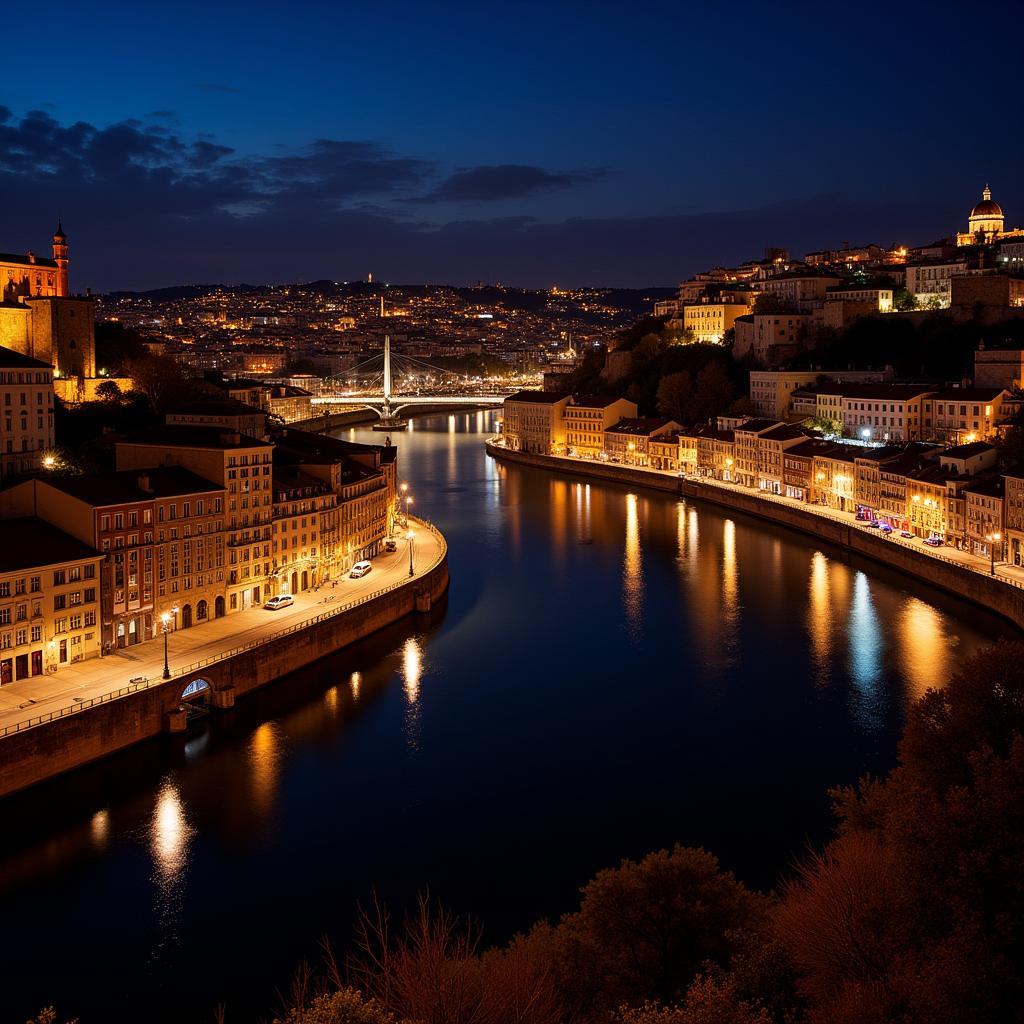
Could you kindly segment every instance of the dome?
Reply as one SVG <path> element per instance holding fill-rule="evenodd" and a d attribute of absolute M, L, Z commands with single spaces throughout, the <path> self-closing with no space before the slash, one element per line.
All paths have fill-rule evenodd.
<path fill-rule="evenodd" d="M 1004 215 L 1002 210 L 998 203 L 991 199 L 991 191 L 987 185 L 983 191 L 983 199 L 977 204 L 973 208 L 970 215 L 971 218 L 1002 218 Z"/>

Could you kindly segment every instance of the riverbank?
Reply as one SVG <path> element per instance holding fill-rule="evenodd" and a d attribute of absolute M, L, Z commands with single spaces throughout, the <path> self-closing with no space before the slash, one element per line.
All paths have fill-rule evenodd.
<path fill-rule="evenodd" d="M 959 552 L 945 552 L 919 546 L 919 542 L 882 534 L 851 516 L 716 481 L 681 477 L 672 473 L 558 456 L 547 456 L 511 451 L 491 438 L 485 442 L 488 454 L 495 459 L 629 486 L 635 486 L 710 503 L 796 530 L 846 550 L 871 559 L 999 614 L 1020 629 L 1024 629 L 1024 584 L 1005 575 L 1014 570 L 996 566 L 999 576 L 988 572 L 988 565 L 974 567 L 967 559 L 975 557 Z"/>
<path fill-rule="evenodd" d="M 162 679 L 164 651 L 162 641 L 150 641 L 106 658 L 75 664 L 56 676 L 30 681 L 32 691 L 18 683 L 5 688 L 0 713 L 0 798 L 164 732 L 184 732 L 187 724 L 184 696 L 215 710 L 231 709 L 236 699 L 310 664 L 413 613 L 428 611 L 448 587 L 447 544 L 438 530 L 416 520 L 419 526 L 414 574 L 409 576 L 405 549 L 374 559 L 375 572 L 360 581 L 340 580 L 341 592 L 332 587 L 297 595 L 295 609 L 282 615 L 257 608 L 202 624 L 174 636 L 175 655 L 170 661 L 170 679 Z"/>

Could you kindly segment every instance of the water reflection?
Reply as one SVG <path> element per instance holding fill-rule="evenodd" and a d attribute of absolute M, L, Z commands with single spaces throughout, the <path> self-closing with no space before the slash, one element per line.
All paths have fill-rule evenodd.
<path fill-rule="evenodd" d="M 189 842 L 192 836 L 192 830 L 187 821 L 177 785 L 167 776 L 160 787 L 150 825 L 150 848 L 158 884 L 165 897 L 171 896 L 183 882 L 187 863 Z"/>
<path fill-rule="evenodd" d="M 725 634 L 723 639 L 730 649 L 736 644 L 739 613 L 739 601 L 738 568 L 736 552 L 736 532 L 735 523 L 730 519 L 724 519 L 723 526 L 722 582 L 722 605 Z"/>
<path fill-rule="evenodd" d="M 417 638 L 411 637 L 406 640 L 403 648 L 402 667 L 403 690 L 406 698 L 407 706 L 404 722 L 404 729 L 407 743 L 411 750 L 418 751 L 420 746 L 421 711 L 419 702 L 420 692 L 420 682 L 423 665 L 423 655 L 421 645 Z"/>
<path fill-rule="evenodd" d="M 280 770 L 281 750 L 280 727 L 276 721 L 267 721 L 255 730 L 249 742 L 247 752 L 253 791 L 254 803 L 262 818 L 272 808 Z"/>
<path fill-rule="evenodd" d="M 635 494 L 626 494 L 625 544 L 623 566 L 623 600 L 628 634 L 635 639 L 639 639 L 642 634 L 644 582 L 638 513 L 638 500 Z"/>
<path fill-rule="evenodd" d="M 940 689 L 944 686 L 951 670 L 952 647 L 951 640 L 945 633 L 941 616 L 935 608 L 914 597 L 907 598 L 900 616 L 897 636 L 900 644 L 900 658 L 902 668 L 907 680 L 906 698 L 909 704 L 918 699 L 930 688 Z"/>
<path fill-rule="evenodd" d="M 101 809 L 94 814 L 90 823 L 90 831 L 93 843 L 98 851 L 102 851 L 106 848 L 109 837 L 109 828 L 110 826 L 108 809 Z"/>
<path fill-rule="evenodd" d="M 358 671 L 352 671 L 349 683 L 352 696 L 354 701 L 358 701 L 362 682 L 362 674 Z"/>
<path fill-rule="evenodd" d="M 811 560 L 807 625 L 810 641 L 815 680 L 821 686 L 827 685 L 830 675 L 832 648 L 832 640 L 834 629 L 830 596 L 829 562 L 821 551 L 816 551 Z"/>
<path fill-rule="evenodd" d="M 859 696 L 855 703 L 857 720 L 866 731 L 873 732 L 881 726 L 880 714 L 881 710 L 880 692 L 884 639 L 879 618 L 875 610 L 868 580 L 863 572 L 857 572 L 855 576 L 853 598 L 850 608 L 849 621 L 849 658 L 850 674 Z"/>

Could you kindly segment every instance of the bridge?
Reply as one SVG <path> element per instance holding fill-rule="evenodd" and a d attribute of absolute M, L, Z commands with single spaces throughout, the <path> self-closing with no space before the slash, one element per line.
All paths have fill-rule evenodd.
<path fill-rule="evenodd" d="M 470 381 L 465 377 L 415 358 L 391 353 L 390 336 L 385 336 L 382 353 L 373 356 L 344 373 L 325 379 L 323 391 L 334 388 L 334 394 L 324 394 L 312 400 L 313 407 L 322 412 L 347 408 L 370 408 L 380 417 L 380 425 L 391 428 L 404 426 L 400 413 L 415 406 L 500 406 L 512 389 L 500 394 L 486 393 L 465 387 Z M 458 389 L 454 395 L 448 388 Z"/>

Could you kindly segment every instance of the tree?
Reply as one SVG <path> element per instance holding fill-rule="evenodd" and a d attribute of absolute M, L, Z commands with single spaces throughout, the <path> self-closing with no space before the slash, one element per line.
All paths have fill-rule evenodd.
<path fill-rule="evenodd" d="M 915 296 L 905 288 L 901 287 L 894 290 L 893 297 L 893 308 L 898 311 L 911 311 L 918 309 L 918 302 Z"/>
<path fill-rule="evenodd" d="M 317 995 L 307 1003 L 290 1007 L 283 1016 L 274 1020 L 274 1024 L 398 1024 L 394 1015 L 387 1011 L 377 1000 L 364 998 L 356 989 L 346 987 L 333 992 Z"/>
<path fill-rule="evenodd" d="M 696 380 L 695 420 L 705 420 L 723 413 L 732 403 L 735 393 L 735 388 L 722 361 L 718 360 L 707 364 L 698 374 Z"/>
<path fill-rule="evenodd" d="M 115 380 L 105 380 L 97 386 L 96 393 L 97 397 L 104 401 L 111 402 L 115 402 L 120 400 L 122 396 L 121 389 Z"/>
<path fill-rule="evenodd" d="M 735 416 L 752 417 L 757 413 L 752 399 L 747 395 L 742 395 L 735 400 L 730 406 L 728 410 L 730 416 Z"/>
<path fill-rule="evenodd" d="M 182 391 L 183 378 L 178 363 L 168 357 L 147 355 L 146 357 L 132 360 L 127 368 L 136 389 L 146 397 L 154 411 L 162 411 L 168 400 Z"/>
<path fill-rule="evenodd" d="M 663 416 L 667 416 L 681 424 L 690 423 L 693 406 L 693 380 L 688 372 L 682 371 L 662 377 L 657 390 L 657 410 Z"/>
<path fill-rule="evenodd" d="M 565 916 L 556 926 L 538 925 L 524 941 L 534 961 L 547 964 L 570 1013 L 593 1020 L 623 1004 L 638 1004 L 651 998 L 667 1004 L 682 999 L 700 967 L 707 962 L 725 964 L 739 945 L 743 931 L 758 927 L 766 910 L 762 899 L 745 888 L 732 874 L 721 869 L 716 858 L 703 850 L 676 846 L 672 851 L 660 850 L 637 862 L 625 859 L 618 868 L 602 871 L 583 888 L 579 911 Z"/>

